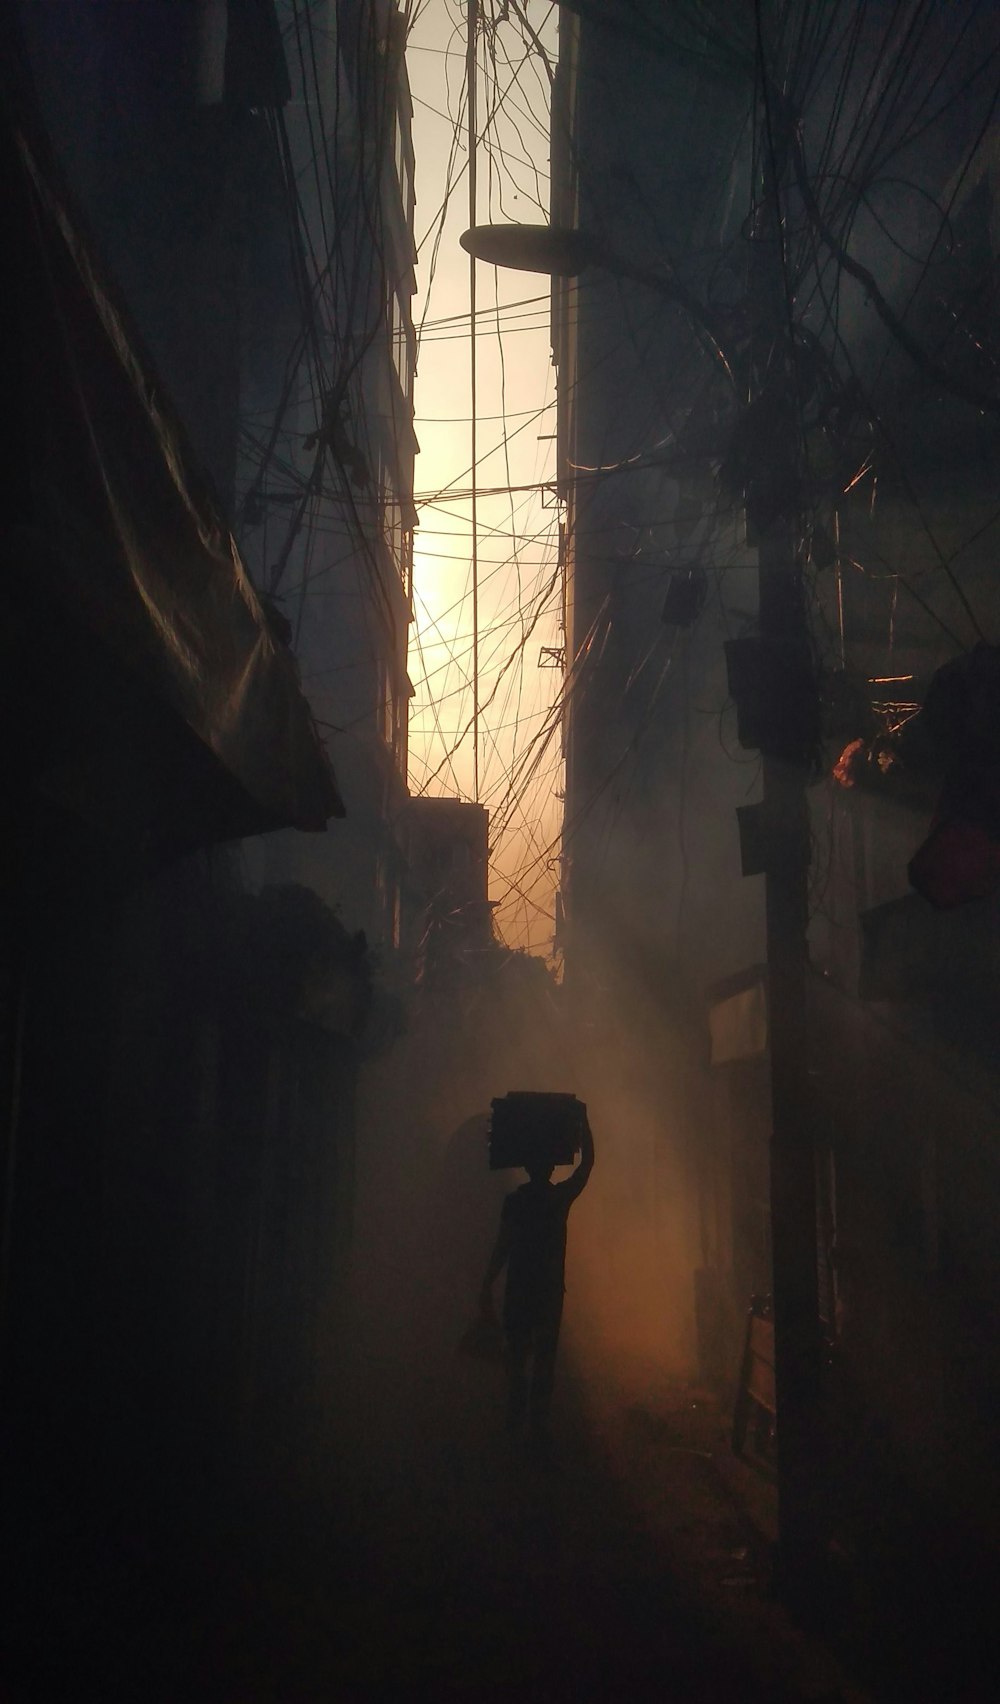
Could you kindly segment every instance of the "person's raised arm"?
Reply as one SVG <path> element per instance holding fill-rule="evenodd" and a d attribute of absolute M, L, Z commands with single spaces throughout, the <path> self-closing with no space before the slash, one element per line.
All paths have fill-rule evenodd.
<path fill-rule="evenodd" d="M 594 1142 L 588 1119 L 584 1113 L 579 1162 L 572 1176 L 556 1187 L 571 1200 L 575 1199 L 585 1188 L 594 1167 Z"/>

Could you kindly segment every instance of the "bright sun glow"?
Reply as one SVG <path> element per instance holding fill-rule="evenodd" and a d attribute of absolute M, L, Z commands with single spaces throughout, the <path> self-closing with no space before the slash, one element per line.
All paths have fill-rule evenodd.
<path fill-rule="evenodd" d="M 561 587 L 558 569 L 558 512 L 552 492 L 555 418 L 546 279 L 480 265 L 477 284 L 480 799 L 491 813 L 491 890 L 504 940 L 543 954 L 551 951 L 562 763 L 558 710 Z M 417 170 L 418 293 L 413 310 L 420 334 L 416 396 L 418 534 L 415 541 L 414 608 L 409 670 L 415 690 L 410 727 L 412 791 L 473 797 L 469 272 L 458 238 L 469 222 L 464 45 L 461 15 L 444 0 L 429 0 L 417 15 L 408 47 Z M 478 219 L 539 220 L 548 214 L 549 86 L 545 64 L 513 18 L 483 35 L 479 49 L 479 113 L 497 112 L 488 123 L 480 118 Z M 528 15 L 548 54 L 555 58 L 553 7 L 531 6 Z"/>

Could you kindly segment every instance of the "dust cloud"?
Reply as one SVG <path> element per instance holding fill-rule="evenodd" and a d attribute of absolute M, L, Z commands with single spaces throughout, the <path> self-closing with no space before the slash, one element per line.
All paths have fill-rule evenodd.
<path fill-rule="evenodd" d="M 585 1401 L 627 1404 L 651 1400 L 662 1387 L 696 1379 L 694 1271 L 698 1263 L 698 1218 L 684 1089 L 691 1070 L 683 1042 L 656 1013 L 607 1027 L 604 1037 L 576 1030 L 563 993 L 538 961 L 509 954 L 494 978 L 469 997 L 429 996 L 390 1051 L 373 1063 L 361 1100 L 350 1337 L 360 1382 L 357 1394 L 366 1427 L 378 1426 L 377 1404 L 410 1416 L 431 1387 L 444 1412 L 471 1375 L 457 1360 L 457 1344 L 473 1318 L 505 1195 L 525 1180 L 521 1172 L 490 1173 L 487 1157 L 488 1103 L 513 1088 L 569 1090 L 587 1102 L 596 1148 L 595 1174 L 570 1214 L 564 1320 L 557 1379 L 571 1382 Z"/>

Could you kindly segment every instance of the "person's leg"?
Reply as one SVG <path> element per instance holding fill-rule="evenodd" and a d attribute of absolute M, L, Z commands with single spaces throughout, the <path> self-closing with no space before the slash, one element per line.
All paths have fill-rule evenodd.
<path fill-rule="evenodd" d="M 507 1332 L 505 1357 L 508 1385 L 507 1416 L 507 1430 L 512 1433 L 518 1432 L 523 1424 L 527 1405 L 528 1391 L 527 1363 L 531 1345 L 530 1334 L 520 1331 L 515 1333 Z"/>
<path fill-rule="evenodd" d="M 554 1374 L 562 1310 L 562 1294 L 547 1308 L 535 1332 L 533 1364 L 529 1400 L 529 1416 L 532 1433 L 543 1440 L 547 1435 L 548 1421 L 554 1381 Z"/>

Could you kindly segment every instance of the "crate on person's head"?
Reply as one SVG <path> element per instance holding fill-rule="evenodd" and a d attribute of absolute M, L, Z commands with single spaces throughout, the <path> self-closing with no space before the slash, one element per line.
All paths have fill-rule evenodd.
<path fill-rule="evenodd" d="M 492 1101 L 489 1135 L 489 1165 L 492 1170 L 515 1168 L 546 1168 L 572 1164 L 580 1147 L 586 1118 L 586 1105 L 573 1094 L 535 1091 L 513 1091 Z"/>

